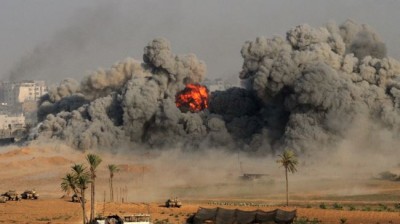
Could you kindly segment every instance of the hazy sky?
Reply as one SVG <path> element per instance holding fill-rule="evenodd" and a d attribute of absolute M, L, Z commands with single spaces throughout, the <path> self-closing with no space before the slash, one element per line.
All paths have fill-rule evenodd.
<path fill-rule="evenodd" d="M 142 59 L 143 49 L 148 42 L 157 37 L 164 37 L 170 40 L 174 53 L 194 53 L 208 65 L 208 77 L 237 77 L 242 63 L 240 52 L 242 44 L 247 40 L 252 40 L 259 36 L 285 35 L 286 31 L 294 26 L 305 23 L 315 26 L 319 26 L 333 20 L 339 24 L 350 18 L 359 23 L 369 24 L 379 33 L 387 45 L 389 55 L 400 59 L 400 12 L 400 1 L 394 0 L 383 1 L 373 0 L 334 0 L 286 0 L 267 1 L 263 0 L 228 0 L 224 1 L 208 0 L 195 1 L 179 0 L 129 0 L 124 1 L 72 0 L 59 1 L 51 0 L 0 0 L 0 78 L 5 79 L 12 75 L 12 79 L 46 79 L 52 82 L 58 82 L 67 77 L 79 78 L 100 67 L 107 68 L 114 63 L 127 57 Z"/>

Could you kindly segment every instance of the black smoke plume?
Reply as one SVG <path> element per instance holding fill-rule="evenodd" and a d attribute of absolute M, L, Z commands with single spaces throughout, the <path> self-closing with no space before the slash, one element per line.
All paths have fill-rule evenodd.
<path fill-rule="evenodd" d="M 244 62 L 240 77 L 243 81 L 244 88 L 233 88 L 212 93 L 209 102 L 209 108 L 198 113 L 182 112 L 175 106 L 175 95 L 190 83 L 201 83 L 205 77 L 206 65 L 194 55 L 174 55 L 166 39 L 155 39 L 144 48 L 143 63 L 129 58 L 113 66 L 108 70 L 98 70 L 85 78 L 79 83 L 70 79 L 63 81 L 58 88 L 53 89 L 43 98 L 38 114 L 42 122 L 39 133 L 39 139 L 53 138 L 63 140 L 73 147 L 84 150 L 94 148 L 114 149 L 123 148 L 170 148 L 178 146 L 189 149 L 218 148 L 238 149 L 250 152 L 267 153 L 287 147 L 300 151 L 334 147 L 347 137 L 348 130 L 360 121 L 366 119 L 372 124 L 370 130 L 372 137 L 376 128 L 388 130 L 395 136 L 399 134 L 400 120 L 400 63 L 396 60 L 386 56 L 386 46 L 369 26 L 347 21 L 339 26 L 331 23 L 317 29 L 305 24 L 287 31 L 286 38 L 278 37 L 268 38 L 260 37 L 245 43 L 241 51 Z"/>

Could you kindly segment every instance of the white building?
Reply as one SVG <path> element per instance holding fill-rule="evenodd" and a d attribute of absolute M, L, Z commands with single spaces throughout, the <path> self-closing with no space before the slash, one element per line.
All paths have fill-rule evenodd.
<path fill-rule="evenodd" d="M 47 87 L 44 81 L 40 81 L 28 80 L 30 81 L 12 82 L 1 82 L 2 92 L 4 102 L 10 105 L 13 105 L 17 103 L 23 103 L 27 101 L 39 101 L 40 97 L 47 93 Z"/>
<path fill-rule="evenodd" d="M 23 128 L 25 125 L 25 118 L 23 115 L 23 114 L 11 116 L 4 114 L 0 114 L 0 129 L 4 130 L 8 129 Z"/>

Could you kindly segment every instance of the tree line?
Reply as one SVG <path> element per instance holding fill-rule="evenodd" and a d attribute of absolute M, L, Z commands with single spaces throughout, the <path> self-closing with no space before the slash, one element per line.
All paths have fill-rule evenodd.
<path fill-rule="evenodd" d="M 82 218 L 83 224 L 94 223 L 95 219 L 95 201 L 96 173 L 98 167 L 102 161 L 101 157 L 95 154 L 87 154 L 86 159 L 88 166 L 84 164 L 75 164 L 71 167 L 71 171 L 62 178 L 61 187 L 63 191 L 68 193 L 72 191 L 76 195 L 78 196 L 79 200 L 82 210 Z M 109 164 L 107 167 L 109 171 L 109 175 L 110 199 L 112 202 L 114 199 L 114 193 L 113 180 L 115 173 L 119 172 L 119 167 L 113 164 Z M 88 188 L 90 184 L 90 218 L 88 219 L 86 215 L 86 191 Z"/>
<path fill-rule="evenodd" d="M 95 184 L 97 167 L 101 164 L 102 160 L 101 157 L 95 154 L 87 154 L 86 159 L 88 163 L 88 168 L 83 164 L 75 164 L 71 167 L 71 171 L 65 175 L 62 179 L 61 185 L 61 189 L 65 192 L 69 192 L 73 191 L 75 195 L 80 196 L 79 201 L 81 205 L 82 209 L 83 224 L 94 223 L 95 219 Z M 286 187 L 286 205 L 289 206 L 288 179 L 288 173 L 295 173 L 297 169 L 298 162 L 297 157 L 294 152 L 289 150 L 285 150 L 282 154 L 278 155 L 279 160 L 275 161 L 280 164 L 284 167 L 285 171 Z M 118 166 L 110 163 L 107 167 L 109 171 L 110 200 L 114 202 L 114 195 L 113 180 L 114 176 L 119 170 Z M 86 215 L 86 198 L 86 190 L 88 187 L 90 183 L 91 202 L 90 200 L 90 218 L 88 219 Z"/>

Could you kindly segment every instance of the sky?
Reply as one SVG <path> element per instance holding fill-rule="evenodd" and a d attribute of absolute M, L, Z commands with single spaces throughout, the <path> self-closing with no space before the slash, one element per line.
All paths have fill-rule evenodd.
<path fill-rule="evenodd" d="M 183 54 L 194 53 L 207 64 L 207 78 L 223 78 L 235 82 L 242 67 L 241 48 L 245 41 L 254 39 L 259 36 L 271 37 L 275 35 L 284 36 L 286 31 L 297 25 L 307 23 L 313 26 L 321 26 L 332 20 L 341 25 L 348 18 L 360 23 L 367 24 L 377 31 L 387 46 L 389 56 L 399 59 L 400 55 L 400 12 L 400 1 L 392 0 L 379 1 L 375 0 L 278 0 L 274 1 L 258 0 L 203 0 L 199 1 L 181 0 L 121 0 L 117 1 L 81 0 L 55 1 L 51 0 L 0 0 L 0 80 L 24 80 L 29 79 L 46 80 L 50 83 L 58 83 L 66 78 L 80 79 L 98 68 L 108 68 L 113 64 L 127 57 L 132 57 L 142 61 L 143 48 L 154 38 L 164 37 L 170 40 L 174 54 Z"/>

